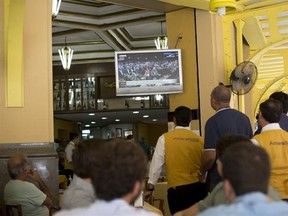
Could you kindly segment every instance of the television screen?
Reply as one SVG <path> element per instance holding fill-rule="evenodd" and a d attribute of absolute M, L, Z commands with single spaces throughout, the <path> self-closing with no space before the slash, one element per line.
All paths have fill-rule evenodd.
<path fill-rule="evenodd" d="M 116 96 L 137 95 L 168 94 L 173 93 L 179 93 L 183 92 L 182 72 L 181 57 L 181 53 L 180 49 L 172 49 L 170 50 L 156 50 L 134 51 L 125 51 L 115 52 L 115 60 Z"/>

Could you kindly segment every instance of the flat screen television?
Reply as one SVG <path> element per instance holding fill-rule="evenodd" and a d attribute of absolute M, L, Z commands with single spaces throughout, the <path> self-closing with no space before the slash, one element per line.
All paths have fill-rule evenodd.
<path fill-rule="evenodd" d="M 171 49 L 169 50 L 156 50 L 134 51 L 123 51 L 115 52 L 115 60 L 116 94 L 117 96 L 138 95 L 167 94 L 183 92 L 182 68 L 181 55 L 181 49 Z"/>

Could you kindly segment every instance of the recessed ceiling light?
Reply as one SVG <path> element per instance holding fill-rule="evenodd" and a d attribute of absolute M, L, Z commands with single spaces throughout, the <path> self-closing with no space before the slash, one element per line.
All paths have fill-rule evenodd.
<path fill-rule="evenodd" d="M 103 117 L 100 119 L 105 120 L 107 119 L 107 117 Z"/>
<path fill-rule="evenodd" d="M 154 122 L 158 120 L 156 119 L 151 120 L 154 121 Z"/>
<path fill-rule="evenodd" d="M 96 114 L 94 113 L 89 113 L 90 116 L 94 116 Z"/>
<path fill-rule="evenodd" d="M 115 119 L 116 122 L 119 122 L 121 120 L 119 119 Z"/>
<path fill-rule="evenodd" d="M 148 115 L 143 115 L 143 118 L 148 118 L 150 116 Z"/>
<path fill-rule="evenodd" d="M 138 111 L 133 111 L 133 114 L 138 114 L 140 112 Z"/>
<path fill-rule="evenodd" d="M 96 122 L 94 121 L 92 121 L 91 124 L 96 124 Z"/>
<path fill-rule="evenodd" d="M 88 124 L 86 125 L 84 126 L 86 127 L 90 127 L 90 125 Z"/>

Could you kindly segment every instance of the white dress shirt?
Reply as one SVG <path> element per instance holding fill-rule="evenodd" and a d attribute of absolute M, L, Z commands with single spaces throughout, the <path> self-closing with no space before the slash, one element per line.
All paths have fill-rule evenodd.
<path fill-rule="evenodd" d="M 164 135 L 161 135 L 158 139 L 156 146 L 151 163 L 149 171 L 149 178 L 148 183 L 155 185 L 156 185 L 164 164 L 165 164 L 165 140 Z M 175 129 L 183 129 L 192 130 L 188 127 L 186 127 L 176 126 Z"/>
<path fill-rule="evenodd" d="M 280 123 L 271 123 L 266 125 L 262 128 L 260 135 L 262 132 L 273 130 L 282 130 L 279 124 Z M 253 143 L 258 146 L 259 146 L 259 144 L 257 140 L 252 138 L 251 140 L 252 142 Z"/>
<path fill-rule="evenodd" d="M 109 202 L 101 200 L 98 200 L 88 207 L 84 208 L 78 208 L 70 210 L 62 211 L 61 211 L 55 215 L 57 216 L 77 216 L 81 215 L 86 216 L 158 216 L 155 213 L 138 208 L 136 208 L 130 205 L 125 201 L 122 199 L 116 199 Z"/>

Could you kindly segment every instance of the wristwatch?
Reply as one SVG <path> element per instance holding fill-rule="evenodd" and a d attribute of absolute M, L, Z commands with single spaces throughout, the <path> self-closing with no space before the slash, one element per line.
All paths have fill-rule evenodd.
<path fill-rule="evenodd" d="M 150 191 L 154 191 L 154 185 L 149 183 L 147 186 L 147 190 Z"/>

